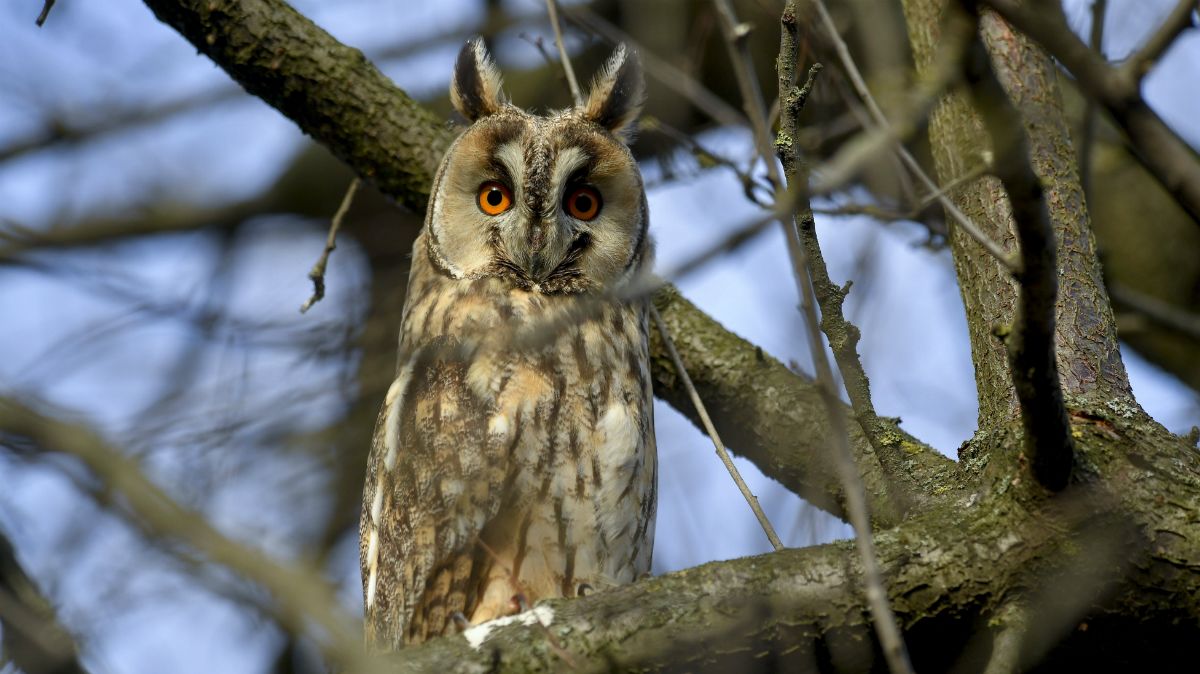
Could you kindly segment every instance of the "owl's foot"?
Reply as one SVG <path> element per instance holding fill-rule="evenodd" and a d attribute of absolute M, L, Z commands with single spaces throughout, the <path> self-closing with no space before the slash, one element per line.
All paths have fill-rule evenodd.
<path fill-rule="evenodd" d="M 464 631 L 470 627 L 470 623 L 462 611 L 456 611 L 451 614 L 450 618 L 456 626 L 460 632 Z"/>
<path fill-rule="evenodd" d="M 524 593 L 520 592 L 513 595 L 510 600 L 509 613 L 512 614 L 524 613 L 530 609 L 530 607 Z"/>

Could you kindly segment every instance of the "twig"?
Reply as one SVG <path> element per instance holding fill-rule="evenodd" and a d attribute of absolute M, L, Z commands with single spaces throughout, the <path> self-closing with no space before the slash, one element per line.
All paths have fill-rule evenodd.
<path fill-rule="evenodd" d="M 550 51 L 546 47 L 544 39 L 539 35 L 533 35 L 527 32 L 523 31 L 519 33 L 519 38 L 529 43 L 535 47 L 546 63 L 548 67 L 553 69 L 556 65 L 556 61 Z"/>
<path fill-rule="evenodd" d="M 749 50 L 748 38 L 752 28 L 749 24 L 738 22 L 728 0 L 713 0 L 719 19 L 742 100 L 745 113 L 750 122 L 759 156 L 763 158 L 769 176 L 776 189 L 781 189 L 784 182 L 774 155 L 768 122 L 768 114 L 753 66 Z"/>
<path fill-rule="evenodd" d="M 714 426 L 701 399 L 694 386 L 669 333 L 656 308 L 651 303 L 650 314 L 658 329 L 678 375 L 690 398 L 706 431 L 714 445 L 715 451 L 751 509 L 775 551 L 785 548 L 761 507 L 756 496 L 752 493 L 729 455 Z"/>
<path fill-rule="evenodd" d="M 1013 0 L 982 0 L 1014 27 L 1036 41 L 1074 75 L 1082 91 L 1102 104 L 1125 133 L 1136 157 L 1192 217 L 1200 225 L 1200 163 L 1191 147 L 1159 117 L 1143 98 L 1141 92 L 1141 78 L 1133 71 L 1114 68 L 1076 37 L 1069 27 L 1060 3 L 1043 0 L 1020 2 Z"/>
<path fill-rule="evenodd" d="M 639 133 L 644 133 L 657 131 L 690 150 L 704 169 L 706 163 L 727 168 L 734 172 L 742 186 L 746 196 L 758 206 L 770 207 L 761 200 L 755 192 L 759 190 L 769 191 L 769 187 L 752 174 L 753 163 L 747 170 L 743 170 L 732 160 L 705 147 L 692 136 L 656 118 L 644 115 L 639 122 Z"/>
<path fill-rule="evenodd" d="M 1088 96 L 1086 100 L 1080 144 L 1079 166 L 1081 189 L 1090 208 L 1092 200 L 1091 184 L 1092 172 L 1091 165 L 1097 118 L 1097 103 L 1094 97 Z M 1094 0 L 1092 8 L 1092 22 L 1089 39 L 1090 48 L 1103 58 L 1103 39 L 1107 5 L 1107 0 Z"/>
<path fill-rule="evenodd" d="M 1162 55 L 1174 42 L 1181 32 L 1192 25 L 1192 14 L 1196 9 L 1196 0 L 1179 0 L 1176 6 L 1156 31 L 1139 50 L 1133 53 L 1120 67 L 1125 78 L 1138 82 L 1147 75 Z"/>
<path fill-rule="evenodd" d="M 1018 265 L 1003 248 L 989 237 L 949 199 L 943 195 L 936 184 L 926 173 L 909 151 L 899 142 L 899 138 L 890 129 L 891 125 L 868 88 L 844 41 L 838 33 L 835 25 L 822 0 L 815 0 L 815 5 L 825 28 L 834 44 L 841 63 L 854 87 L 867 106 L 872 117 L 887 136 L 897 143 L 896 150 L 901 160 L 931 194 L 939 194 L 938 200 L 953 220 L 1007 270 L 1015 273 Z M 956 67 L 959 58 L 955 53 L 962 44 L 949 39 L 943 49 L 944 54 L 936 61 L 943 67 Z M 946 74 L 930 78 L 932 85 L 944 79 Z M 961 35 L 950 35 L 956 38 L 961 39 Z"/>
<path fill-rule="evenodd" d="M 555 37 L 555 41 L 558 49 L 561 62 L 574 103 L 577 107 L 582 105 L 583 100 L 575 74 L 566 50 L 558 17 L 557 0 L 546 0 L 547 9 L 550 21 Z"/>
<path fill-rule="evenodd" d="M 850 288 L 835 285 L 830 278 L 816 232 L 811 209 L 803 209 L 797 215 L 798 233 L 807 258 L 816 300 L 820 309 L 820 327 L 828 339 L 858 422 L 866 434 L 884 470 L 898 482 L 905 473 L 903 452 L 886 440 L 886 425 L 881 423 L 872 401 L 869 382 L 857 350 L 860 330 L 844 317 L 843 304 Z M 958 78 L 943 71 L 962 72 L 958 62 L 970 41 L 971 29 L 970 22 L 960 21 L 946 27 L 942 35 L 943 51 L 939 56 L 937 70 L 941 72 L 930 79 L 936 83 L 923 98 L 931 102 L 940 96 L 946 85 Z M 785 41 L 780 47 L 789 51 L 780 55 L 779 96 L 788 98 L 781 118 L 780 137 L 795 136 L 799 110 L 792 100 L 796 95 L 787 93 L 795 76 L 795 23 L 784 22 Z M 797 185 L 807 181 L 807 173 L 795 149 L 781 144 L 779 154 L 790 184 Z M 815 0 L 815 4 L 827 29 L 835 33 L 834 40 L 841 41 L 822 0 Z M 862 80 L 842 42 L 838 53 L 850 64 L 843 66 L 852 72 L 851 80 Z M 881 117 L 876 117 L 881 135 L 889 135 L 896 128 Z M 864 84 L 860 92 L 870 109 L 879 111 Z M 922 103 L 919 115 L 910 118 L 924 117 L 928 106 Z M 902 502 L 898 504 L 902 511 L 909 505 Z M 939 191 L 929 196 L 938 199 Z"/>
<path fill-rule="evenodd" d="M 1026 454 L 1030 461 L 1035 479 L 1050 491 L 1059 491 L 1066 487 L 1074 464 L 1074 447 L 1057 366 L 1055 332 L 1058 274 L 1055 236 L 1040 181 L 1029 162 L 1029 145 L 1019 113 L 1004 91 L 994 72 L 982 42 L 974 40 L 972 53 L 966 62 L 966 74 L 979 111 L 989 132 L 996 157 L 993 172 L 1001 181 L 1009 197 L 1022 258 L 1021 270 L 1018 274 L 1018 305 L 1013 327 L 1004 337 L 1015 390 L 1020 404 Z"/>
<path fill-rule="evenodd" d="M 849 443 L 848 429 L 840 400 L 835 391 L 833 373 L 825 352 L 817 315 L 817 295 L 814 286 L 814 265 L 824 262 L 809 256 L 809 247 L 800 245 L 799 257 L 804 269 L 798 277 L 811 357 L 816 371 L 818 386 L 830 424 L 834 446 L 834 456 L 845 497 L 847 515 L 854 530 L 858 552 L 863 569 L 863 581 L 875 631 L 892 674 L 911 674 L 912 667 L 902 635 L 888 601 L 875 549 L 862 479 L 857 470 Z M 806 190 L 808 177 L 796 154 L 797 149 L 782 142 L 785 136 L 794 137 L 797 118 L 819 67 L 810 68 L 804 88 L 795 87 L 795 66 L 798 56 L 795 1 L 788 0 L 781 15 L 781 34 L 778 64 L 778 78 L 781 106 L 781 128 L 777 145 L 782 156 L 788 157 L 784 165 L 789 189 Z M 801 223 L 812 227 L 811 207 L 806 196 L 801 198 L 792 221 L 794 236 L 802 244 Z"/>
<path fill-rule="evenodd" d="M 0 402 L 0 427 L 4 432 L 27 437 L 46 450 L 63 452 L 79 458 L 98 479 L 134 516 L 133 520 L 151 537 L 162 537 L 182 541 L 213 562 L 229 569 L 266 590 L 272 600 L 263 608 L 281 625 L 293 633 L 310 635 L 325 657 L 342 667 L 358 671 L 368 670 L 369 666 L 361 646 L 362 638 L 349 618 L 338 610 L 339 603 L 333 589 L 325 579 L 304 567 L 282 565 L 264 553 L 231 540 L 218 531 L 200 514 L 182 506 L 165 491 L 149 480 L 136 463 L 109 445 L 89 428 L 79 424 L 56 420 L 15 399 L 3 398 Z"/>
<path fill-rule="evenodd" d="M 336 237 L 345 216 L 353 202 L 353 198 L 361 184 L 361 178 L 355 177 L 347 189 L 339 206 L 332 219 L 324 249 L 318 260 L 308 274 L 313 283 L 314 289 L 312 296 L 300 307 L 300 313 L 305 313 L 317 302 L 324 298 L 325 292 L 325 272 L 329 257 L 336 248 Z"/>
<path fill-rule="evenodd" d="M 49 13 L 55 4 L 56 0 L 45 0 L 43 7 L 36 20 L 36 25 L 41 28 L 48 17 Z"/>

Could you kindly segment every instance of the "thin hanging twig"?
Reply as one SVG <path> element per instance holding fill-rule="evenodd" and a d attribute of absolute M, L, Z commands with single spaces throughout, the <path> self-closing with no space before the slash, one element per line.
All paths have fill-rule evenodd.
<path fill-rule="evenodd" d="M 566 75 L 567 81 L 575 106 L 582 106 L 583 100 L 579 86 L 564 44 L 563 36 L 558 16 L 557 0 L 546 0 L 547 9 L 554 34 L 557 47 L 559 52 L 561 63 Z"/>
<path fill-rule="evenodd" d="M 694 406 L 706 431 L 714 445 L 715 451 L 751 509 L 775 551 L 782 550 L 784 546 L 755 496 L 743 479 L 720 438 L 670 336 L 669 331 L 655 307 L 650 305 L 650 314 L 658 329 L 678 375 Z"/>
<path fill-rule="evenodd" d="M 301 314 L 305 313 L 317 302 L 324 298 L 325 292 L 325 272 L 329 257 L 336 248 L 336 237 L 345 216 L 352 204 L 354 196 L 361 184 L 361 179 L 356 177 L 351 183 L 332 219 L 324 250 L 308 275 L 313 282 L 314 290 L 312 295 L 300 308 Z"/>

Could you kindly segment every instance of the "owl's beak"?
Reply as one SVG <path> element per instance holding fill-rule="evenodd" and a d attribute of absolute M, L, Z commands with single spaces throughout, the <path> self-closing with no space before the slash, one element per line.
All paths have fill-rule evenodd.
<path fill-rule="evenodd" d="M 530 232 L 526 270 L 531 279 L 537 282 L 545 281 L 549 276 L 562 262 L 568 251 L 570 240 L 561 229 L 558 223 L 553 221 L 544 221 L 533 224 Z"/>

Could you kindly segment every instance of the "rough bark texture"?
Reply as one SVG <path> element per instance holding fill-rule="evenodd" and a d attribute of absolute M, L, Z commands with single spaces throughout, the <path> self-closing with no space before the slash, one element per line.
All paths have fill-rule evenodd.
<path fill-rule="evenodd" d="M 989 10 L 980 17 L 980 29 L 998 79 L 1021 114 L 1028 134 L 1031 165 L 1041 181 L 1055 235 L 1059 290 L 1058 308 L 1055 318 L 1059 371 L 1065 396 L 1079 406 L 1117 396 L 1128 400 L 1132 394 L 1121 359 L 1113 314 L 1105 286 L 1069 133 L 1054 65 L 1046 54 Z"/>
<path fill-rule="evenodd" d="M 1200 621 L 1200 455 L 1146 417 L 1125 390 L 1084 216 L 1061 220 L 1078 259 L 1059 309 L 1066 330 L 1059 332 L 1067 388 L 1090 404 L 1071 419 L 1076 451 L 1073 485 L 1055 500 L 1030 488 L 1004 350 L 991 329 L 1011 322 L 1016 290 L 1001 268 L 962 236 L 952 240 L 970 326 L 981 401 L 981 431 L 964 450 L 958 467 L 898 431 L 895 442 L 912 451 L 912 478 L 898 486 L 920 496 L 925 506 L 897 526 L 877 532 L 877 546 L 890 597 L 918 670 L 979 669 L 989 656 L 995 631 L 1024 626 L 1018 661 L 1058 669 L 1162 668 L 1191 653 L 1188 635 Z M 477 649 L 459 636 L 434 641 L 397 657 L 394 671 L 735 670 L 769 669 L 866 671 L 880 667 L 858 579 L 858 560 L 848 543 L 711 564 L 575 600 L 551 603 L 548 625 L 498 627 Z M 386 193 L 415 208 L 423 204 L 432 168 L 450 136 L 444 126 L 393 87 L 355 51 L 344 48 L 279 0 L 242 0 L 233 10 L 218 2 L 146 0 L 147 4 L 252 92 L 278 108 Z M 826 432 L 816 393 L 811 386 L 668 291 L 655 299 L 722 431 L 768 473 L 836 513 L 839 495 L 820 456 Z M 940 179 L 945 183 L 973 166 L 983 130 L 965 98 L 952 97 L 934 113 L 931 128 Z M 1013 245 L 1007 202 L 996 180 L 983 178 L 955 191 L 959 205 L 998 240 Z M 918 66 L 926 67 L 936 38 L 941 2 L 906 0 L 905 8 Z M 870 450 L 857 431 L 852 432 L 860 467 L 880 509 L 876 526 L 893 524 Z M 1059 174 L 1066 147 L 1057 121 L 1039 131 L 1026 127 L 1035 146 L 1042 133 L 1050 173 Z M 655 392 L 687 410 L 668 361 L 655 349 Z M 1079 203 L 1068 176 L 1063 192 L 1049 200 L 1057 219 Z M 1041 77 L 1028 83 L 1031 96 L 1052 96 Z"/>
<path fill-rule="evenodd" d="M 996 330 L 1011 325 L 1016 307 L 1016 284 L 1004 268 L 958 227 L 952 227 L 950 238 L 956 272 L 967 318 L 979 405 L 979 428 L 986 428 L 1002 423 L 1016 415 L 1017 405 L 1004 345 L 994 334 Z M 957 90 L 945 96 L 930 114 L 929 129 L 937 182 L 944 185 L 955 181 L 985 163 L 991 150 L 983 124 L 972 108 L 965 92 Z M 955 204 L 1010 255 L 1016 250 L 1016 240 L 1005 195 L 997 178 L 985 176 L 962 185 L 949 193 Z M 946 3 L 939 0 L 907 0 L 903 4 L 913 56 L 919 73 L 931 69 L 940 39 L 941 17 Z"/>

